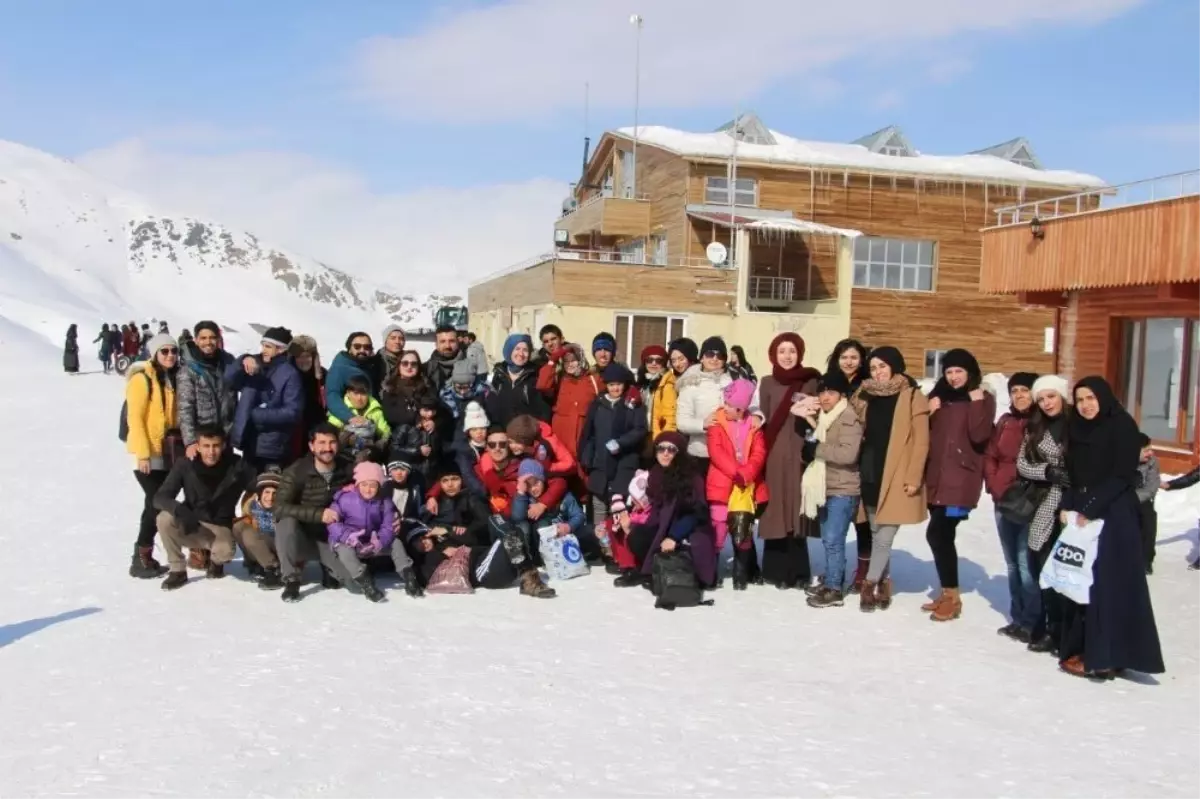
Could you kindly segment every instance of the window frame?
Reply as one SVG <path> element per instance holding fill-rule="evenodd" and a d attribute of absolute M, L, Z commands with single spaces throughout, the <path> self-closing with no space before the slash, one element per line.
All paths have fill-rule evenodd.
<path fill-rule="evenodd" d="M 937 240 L 907 239 L 884 236 L 870 236 L 864 235 L 855 239 L 853 252 L 852 289 L 929 294 L 936 293 L 939 251 Z M 898 281 L 896 286 L 887 286 L 889 267 L 898 269 Z M 872 285 L 873 267 L 878 267 L 883 277 L 882 284 Z M 920 276 L 925 269 L 929 269 L 929 288 L 920 288 Z M 905 260 L 906 245 L 917 248 L 914 262 Z M 922 245 L 930 247 L 929 264 L 922 263 L 920 259 Z M 873 244 L 882 246 L 884 251 L 883 260 L 876 260 L 873 255 L 876 248 Z M 907 272 L 912 273 L 912 287 L 907 289 L 904 285 Z M 866 260 L 860 260 L 859 250 L 860 244 L 866 247 Z M 894 245 L 899 251 L 898 260 L 891 260 L 891 250 Z M 860 266 L 863 270 L 864 280 L 860 284 L 859 277 Z"/>
<path fill-rule="evenodd" d="M 733 206 L 738 207 L 758 208 L 759 204 L 759 183 L 756 178 L 746 177 L 738 177 L 734 183 L 733 194 Z M 706 175 L 704 187 L 704 205 L 730 206 L 729 191 L 729 177 L 718 175 Z M 714 188 L 711 182 L 715 181 L 724 181 L 726 185 L 722 188 Z M 743 200 L 747 194 L 751 195 L 752 203 L 738 202 L 740 196 Z M 738 188 L 744 182 L 748 182 L 752 185 L 750 189 Z M 713 196 L 714 192 L 718 195 L 719 199 Z"/>
<path fill-rule="evenodd" d="M 924 370 L 926 379 L 940 379 L 942 375 L 941 362 L 948 350 L 928 349 L 924 349 Z M 931 373 L 929 362 L 931 354 L 933 355 L 933 368 Z"/>
<path fill-rule="evenodd" d="M 1117 371 L 1115 385 L 1118 398 L 1142 430 L 1143 426 L 1143 403 L 1147 362 L 1147 323 L 1156 320 L 1183 320 L 1182 349 L 1182 362 L 1177 403 L 1173 409 L 1175 416 L 1175 439 L 1151 438 L 1152 445 L 1163 449 L 1193 451 L 1200 443 L 1198 436 L 1200 408 L 1193 408 L 1192 417 L 1189 421 L 1188 409 L 1190 400 L 1200 405 L 1200 387 L 1197 382 L 1200 371 L 1200 349 L 1193 344 L 1200 329 L 1200 318 L 1173 315 L 1167 316 L 1121 317 L 1113 319 Z M 1131 383 L 1131 364 L 1137 368 L 1137 379 Z M 1133 338 L 1133 352 L 1129 348 L 1131 334 Z"/>
<path fill-rule="evenodd" d="M 671 340 L 688 335 L 688 315 L 670 312 L 635 310 L 618 310 L 613 313 L 613 331 L 620 345 L 619 349 L 624 349 L 625 353 L 617 352 L 616 360 L 626 365 L 635 372 L 640 363 L 634 363 L 633 354 L 633 328 L 635 319 L 639 317 L 661 318 L 666 320 L 666 341 L 662 342 L 662 346 L 666 347 Z M 680 325 L 680 335 L 672 337 L 672 328 L 677 321 Z M 620 320 L 623 316 L 626 320 L 622 329 Z"/>

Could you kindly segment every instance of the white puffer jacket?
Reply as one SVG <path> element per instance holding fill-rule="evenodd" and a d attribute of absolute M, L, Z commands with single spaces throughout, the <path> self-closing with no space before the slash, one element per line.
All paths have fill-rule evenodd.
<path fill-rule="evenodd" d="M 695 457 L 708 458 L 707 436 L 704 424 L 707 417 L 723 405 L 723 390 L 734 380 L 727 371 L 703 372 L 700 364 L 695 364 L 687 369 L 676 382 L 678 393 L 676 422 L 678 431 L 688 436 L 688 453 Z"/>

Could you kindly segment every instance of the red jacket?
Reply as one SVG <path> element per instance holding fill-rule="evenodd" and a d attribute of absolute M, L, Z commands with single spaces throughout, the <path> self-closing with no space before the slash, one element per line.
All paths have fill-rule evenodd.
<path fill-rule="evenodd" d="M 130 357 L 136 357 L 140 351 L 141 347 L 141 334 L 136 330 L 127 330 L 123 336 L 123 354 Z"/>
<path fill-rule="evenodd" d="M 489 455 L 480 459 L 476 466 L 476 472 L 488 493 L 491 511 L 510 517 L 512 500 L 517 494 L 517 476 L 520 459 L 512 458 L 498 471 Z M 548 507 L 555 507 L 560 504 L 567 491 L 566 480 L 556 477 L 550 477 L 546 483 L 546 490 L 538 501 Z M 437 496 L 431 489 L 428 496 Z"/>
<path fill-rule="evenodd" d="M 555 361 L 550 361 L 542 367 L 538 379 L 537 387 L 551 403 L 553 432 L 573 457 L 577 458 L 579 442 L 589 406 L 596 397 L 605 391 L 605 383 L 600 377 L 589 372 L 574 378 L 566 374 L 557 375 Z"/>
<path fill-rule="evenodd" d="M 1017 478 L 1016 462 L 1023 442 L 1027 419 L 1017 417 L 1007 412 L 997 422 L 992 436 L 985 451 L 983 467 L 985 489 L 994 500 L 1000 499 Z"/>
<path fill-rule="evenodd" d="M 747 455 L 744 463 L 738 463 L 732 431 L 733 422 L 728 421 L 722 408 L 716 413 L 716 422 L 707 430 L 707 442 L 710 464 L 705 483 L 707 501 L 717 503 L 727 503 L 734 487 L 734 476 L 740 474 L 747 484 L 753 483 L 755 487 L 754 499 L 757 504 L 765 504 L 769 499 L 769 492 L 763 475 L 768 454 L 765 439 L 762 432 L 751 427 L 747 437 Z"/>
<path fill-rule="evenodd" d="M 945 403 L 930 417 L 930 441 L 925 473 L 928 506 L 975 508 L 982 492 L 984 453 L 992 437 L 996 407 L 995 396 L 985 389 L 982 400 Z"/>
<path fill-rule="evenodd" d="M 578 469 L 577 457 L 567 442 L 559 437 L 549 424 L 539 420 L 538 424 L 540 441 L 536 442 L 531 453 L 543 466 L 548 478 L 559 477 L 568 477 L 576 473 Z"/>

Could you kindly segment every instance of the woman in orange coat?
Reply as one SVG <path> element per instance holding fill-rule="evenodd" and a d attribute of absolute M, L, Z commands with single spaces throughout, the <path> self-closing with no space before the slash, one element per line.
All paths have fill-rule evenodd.
<path fill-rule="evenodd" d="M 537 388 L 546 398 L 552 407 L 551 428 L 573 457 L 578 459 L 578 446 L 588 410 L 593 400 L 605 391 L 605 382 L 597 375 L 589 373 L 588 364 L 581 347 L 575 344 L 567 344 L 550 354 L 548 362 L 541 367 L 537 382 Z"/>
<path fill-rule="evenodd" d="M 706 494 L 715 535 L 715 544 L 718 557 L 731 530 L 735 554 L 733 576 L 734 590 L 744 590 L 758 571 L 753 541 L 754 510 L 768 501 L 769 493 L 763 476 L 768 453 L 765 438 L 748 413 L 755 393 L 755 384 L 744 378 L 739 378 L 728 385 L 723 392 L 724 407 L 715 412 L 713 424 L 707 428 L 707 441 L 710 463 L 706 478 Z"/>

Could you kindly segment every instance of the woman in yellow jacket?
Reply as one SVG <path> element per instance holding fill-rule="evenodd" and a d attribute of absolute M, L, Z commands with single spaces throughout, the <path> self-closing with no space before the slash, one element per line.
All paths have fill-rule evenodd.
<path fill-rule="evenodd" d="M 144 493 L 144 503 L 137 540 L 129 572 L 132 577 L 144 579 L 157 578 L 168 570 L 153 558 L 157 512 L 153 503 L 154 496 L 165 480 L 175 455 L 183 450 L 178 428 L 178 412 L 175 388 L 179 357 L 178 343 L 169 334 L 161 333 L 150 339 L 146 348 L 151 354 L 149 360 L 133 364 L 128 372 L 126 390 L 126 446 L 134 461 L 134 475 Z"/>
<path fill-rule="evenodd" d="M 651 345 L 644 348 L 640 354 L 641 365 L 638 370 L 638 385 L 643 403 L 647 412 L 649 434 L 645 455 L 648 460 L 653 457 L 653 443 L 661 433 L 676 430 L 677 391 L 675 381 L 677 376 L 667 365 L 667 349 L 658 345 Z"/>

